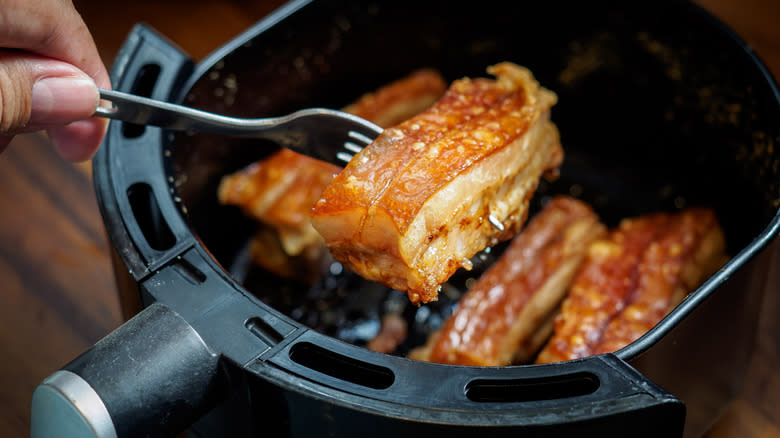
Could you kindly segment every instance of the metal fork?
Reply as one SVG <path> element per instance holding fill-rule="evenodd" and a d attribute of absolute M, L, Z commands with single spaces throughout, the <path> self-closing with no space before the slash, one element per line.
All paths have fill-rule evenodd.
<path fill-rule="evenodd" d="M 175 131 L 187 131 L 271 140 L 281 146 L 306 155 L 342 166 L 351 159 L 353 155 L 370 143 L 382 132 L 382 128 L 357 116 L 336 110 L 321 108 L 312 108 L 300 110 L 285 116 L 253 119 L 230 117 L 122 92 L 99 89 L 101 99 L 113 103 L 111 107 L 99 106 L 94 115 L 140 125 L 151 125 Z"/>

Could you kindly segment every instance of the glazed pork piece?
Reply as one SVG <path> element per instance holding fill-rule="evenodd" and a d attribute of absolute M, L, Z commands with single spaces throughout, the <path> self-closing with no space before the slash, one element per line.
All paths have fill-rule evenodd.
<path fill-rule="evenodd" d="M 726 260 L 724 236 L 712 210 L 704 208 L 691 208 L 675 214 L 658 213 L 625 220 L 606 238 L 591 245 L 586 259 L 554 323 L 554 334 L 537 358 L 536 363 L 547 363 L 574 359 L 596 354 L 615 351 L 634 341 L 655 325 L 691 291 L 716 270 Z"/>
<path fill-rule="evenodd" d="M 403 78 L 385 85 L 374 92 L 364 94 L 355 102 L 343 108 L 343 111 L 353 114 L 370 121 L 384 128 L 392 127 L 418 114 L 428 108 L 441 98 L 446 90 L 447 85 L 440 73 L 432 69 L 424 68 L 415 71 Z"/>
<path fill-rule="evenodd" d="M 607 326 L 594 352 L 596 354 L 618 351 L 643 335 L 658 323 L 688 294 L 726 262 L 724 235 L 712 210 L 701 208 L 693 208 L 682 212 L 672 218 L 669 225 L 655 241 L 646 250 L 637 268 L 637 285 L 630 302 Z"/>
<path fill-rule="evenodd" d="M 579 200 L 561 196 L 549 201 L 542 211 L 535 215 L 521 233 L 515 237 L 496 263 L 487 270 L 461 299 L 455 312 L 450 316 L 441 329 L 432 336 L 426 345 L 410 354 L 413 359 L 450 364 L 484 366 L 500 366 L 530 361 L 551 333 L 552 326 L 549 322 L 565 295 L 577 270 L 584 258 L 589 244 L 603 235 L 606 230 L 590 207 Z"/>
<path fill-rule="evenodd" d="M 653 214 L 638 218 L 626 219 L 604 239 L 594 242 L 590 247 L 585 261 L 572 286 L 568 296 L 563 303 L 561 313 L 554 322 L 555 333 L 537 358 L 537 362 L 550 362 L 566 360 L 591 355 L 599 341 L 601 333 L 608 323 L 623 307 L 634 287 L 634 271 L 644 251 L 656 237 L 658 230 L 666 224 L 668 216 L 660 214 Z"/>
<path fill-rule="evenodd" d="M 239 206 L 245 214 L 257 220 L 261 225 L 250 243 L 250 254 L 254 263 L 265 269 L 282 277 L 303 279 L 309 282 L 314 281 L 327 263 L 328 253 L 322 238 L 311 225 L 309 210 L 321 194 L 323 188 L 341 171 L 340 167 L 314 159 L 287 149 L 282 148 L 272 155 L 222 179 L 218 191 L 218 198 L 221 203 Z M 420 69 L 373 92 L 365 94 L 344 110 L 376 123 L 383 127 L 389 127 L 413 116 L 439 99 L 446 89 L 446 83 L 437 71 L 430 69 Z"/>
<path fill-rule="evenodd" d="M 318 233 L 311 227 L 308 212 L 313 202 L 320 196 L 322 189 L 341 169 L 337 166 L 322 161 L 316 160 L 283 148 L 265 159 L 251 164 L 240 172 L 223 178 L 218 191 L 218 197 L 221 203 L 240 206 L 245 214 L 273 228 L 279 234 L 285 253 L 293 255 L 299 254 L 305 246 L 319 239 Z"/>
<path fill-rule="evenodd" d="M 328 185 L 312 210 L 313 225 L 324 238 L 334 258 L 363 277 L 406 292 L 414 304 L 436 300 L 439 288 L 459 267 L 470 268 L 470 257 L 488 246 L 513 237 L 526 220 L 528 204 L 542 175 L 555 176 L 563 157 L 557 129 L 550 119 L 550 109 L 556 101 L 555 94 L 539 85 L 528 70 L 510 63 L 501 63 L 487 69 L 496 79 L 462 79 L 454 82 L 442 98 L 429 109 L 385 132 L 353 158 L 343 171 Z"/>
<path fill-rule="evenodd" d="M 322 188 L 342 169 L 336 166 L 282 148 L 272 155 L 222 179 L 218 189 L 218 199 L 223 204 L 239 206 L 244 214 L 258 221 L 259 226 L 249 245 L 252 262 L 273 273 L 286 278 L 300 278 L 307 282 L 315 281 L 326 263 L 327 250 L 321 237 L 312 227 L 308 212 L 312 204 L 320 196 Z"/>

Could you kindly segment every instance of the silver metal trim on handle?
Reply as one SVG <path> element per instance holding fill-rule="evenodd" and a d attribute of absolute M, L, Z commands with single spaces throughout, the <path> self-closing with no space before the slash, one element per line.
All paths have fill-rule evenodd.
<path fill-rule="evenodd" d="M 59 370 L 48 377 L 37 387 L 33 395 L 31 418 L 31 438 L 67 438 L 74 437 L 117 438 L 117 434 L 111 417 L 103 401 L 90 385 L 77 374 L 66 370 Z"/>

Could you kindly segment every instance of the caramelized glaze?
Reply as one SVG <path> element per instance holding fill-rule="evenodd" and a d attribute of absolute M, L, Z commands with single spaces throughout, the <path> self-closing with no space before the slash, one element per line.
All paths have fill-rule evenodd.
<path fill-rule="evenodd" d="M 414 303 L 436 300 L 437 288 L 458 268 L 469 266 L 468 258 L 489 244 L 512 237 L 525 220 L 527 205 L 542 173 L 557 167 L 563 159 L 557 131 L 549 120 L 549 110 L 556 100 L 552 92 L 542 89 L 527 70 L 509 63 L 501 63 L 489 69 L 498 79 L 462 79 L 455 82 L 435 105 L 417 116 L 387 130 L 353 159 L 325 190 L 312 209 L 313 224 L 325 239 L 334 257 L 364 277 L 407 292 Z M 487 222 L 490 214 L 500 221 L 504 231 L 497 230 Z"/>
<path fill-rule="evenodd" d="M 496 263 L 485 272 L 459 302 L 457 310 L 445 323 L 426 360 L 451 364 L 493 366 L 511 364 L 521 345 L 527 343 L 547 316 L 560 303 L 578 266 L 583 259 L 589 243 L 599 237 L 605 229 L 589 206 L 572 198 L 556 197 L 547 204 L 512 242 Z M 563 275 L 551 288 L 543 288 L 557 273 Z"/>

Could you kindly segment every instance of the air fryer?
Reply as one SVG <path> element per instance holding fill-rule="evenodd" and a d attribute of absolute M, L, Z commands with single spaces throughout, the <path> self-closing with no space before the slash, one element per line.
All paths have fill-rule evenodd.
<path fill-rule="evenodd" d="M 41 384 L 33 399 L 33 435 L 51 430 L 85 430 L 93 436 L 173 436 L 183 431 L 193 437 L 316 436 L 410 436 L 490 434 L 496 436 L 558 436 L 597 433 L 613 436 L 699 436 L 739 390 L 752 347 L 769 261 L 768 247 L 780 229 L 780 153 L 777 149 L 780 94 L 767 70 L 745 44 L 704 10 L 686 2 L 592 2 L 482 3 L 468 7 L 446 2 L 377 1 L 368 3 L 321 0 L 290 2 L 197 64 L 162 36 L 142 24 L 132 30 L 111 72 L 114 88 L 239 117 L 276 116 L 310 106 L 340 108 L 362 94 L 420 67 L 435 67 L 450 81 L 465 76 L 484 76 L 486 66 L 506 60 L 531 68 L 539 82 L 560 96 L 551 116 L 560 129 L 565 156 L 558 181 L 541 184 L 532 202 L 532 214 L 553 194 L 568 194 L 589 202 L 607 225 L 615 225 L 621 218 L 697 205 L 713 206 L 725 231 L 730 260 L 646 335 L 618 352 L 554 364 L 479 368 L 425 363 L 403 357 L 451 313 L 469 278 L 475 278 L 501 253 L 501 244 L 477 257 L 474 271 L 456 273 L 437 303 L 415 307 L 403 295 L 336 268 L 312 286 L 279 278 L 250 264 L 246 247 L 256 225 L 234 208 L 218 204 L 215 191 L 221 177 L 275 151 L 276 144 L 193 133 L 179 134 L 114 121 L 94 162 L 95 187 L 114 255 L 123 308 L 129 321 Z M 410 337 L 392 354 L 380 354 L 363 348 L 385 310 L 393 307 L 410 321 Z"/>

